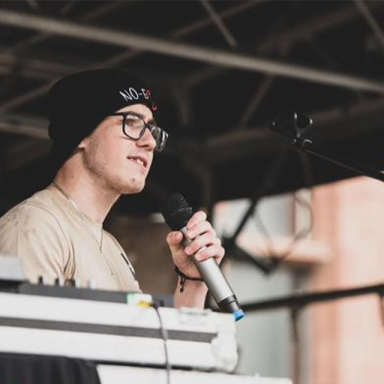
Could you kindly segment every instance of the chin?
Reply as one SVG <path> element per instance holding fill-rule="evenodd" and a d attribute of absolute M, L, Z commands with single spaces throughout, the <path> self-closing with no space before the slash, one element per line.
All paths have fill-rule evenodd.
<path fill-rule="evenodd" d="M 127 195 L 136 194 L 140 193 L 143 189 L 144 187 L 140 188 L 127 188 L 122 191 L 121 194 Z"/>
<path fill-rule="evenodd" d="M 122 184 L 120 189 L 119 187 L 119 192 L 122 194 L 135 194 L 139 193 L 144 189 L 145 185 L 145 180 L 142 180 L 132 179 Z"/>

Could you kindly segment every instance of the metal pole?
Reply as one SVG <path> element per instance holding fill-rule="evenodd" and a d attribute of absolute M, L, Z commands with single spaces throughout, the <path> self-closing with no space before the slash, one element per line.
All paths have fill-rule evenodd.
<path fill-rule="evenodd" d="M 47 122 L 42 119 L 37 119 L 21 118 L 14 115 L 7 115 L 1 117 L 0 122 L 0 132 L 3 132 L 20 135 L 27 136 L 39 139 L 48 140 Z"/>
<path fill-rule="evenodd" d="M 79 21 L 91 21 L 96 19 L 114 10 L 119 7 L 125 4 L 122 1 L 117 3 L 110 3 L 95 10 L 89 13 L 82 17 L 81 17 Z M 15 45 L 13 49 L 17 51 L 23 51 L 32 47 L 35 45 L 43 42 L 50 39 L 52 36 L 48 34 L 43 33 L 36 36 L 33 36 Z"/>
<path fill-rule="evenodd" d="M 361 13 L 375 34 L 384 52 L 384 33 L 382 29 L 374 17 L 366 4 L 361 0 L 354 0 L 355 3 L 358 9 Z"/>
<path fill-rule="evenodd" d="M 0 23 L 8 25 L 50 33 L 73 38 L 125 47 L 134 48 L 172 56 L 195 60 L 212 64 L 257 72 L 261 72 L 336 86 L 347 88 L 384 93 L 384 83 L 354 76 L 347 76 L 341 73 L 337 73 L 301 66 L 277 62 L 272 60 L 257 58 L 243 54 L 239 54 L 197 46 L 180 43 L 154 37 L 149 37 L 128 32 L 123 32 L 102 28 L 87 26 L 72 22 L 53 19 L 45 17 L 25 14 L 3 9 L 0 13 Z"/>
<path fill-rule="evenodd" d="M 328 14 L 322 17 L 315 16 L 313 19 L 307 20 L 300 24 L 288 30 L 284 30 L 278 35 L 274 41 L 270 41 L 265 48 L 269 49 L 276 46 L 276 43 L 281 44 L 285 44 L 302 38 L 307 39 L 309 36 L 337 27 L 358 17 L 359 13 L 346 2 L 347 6 L 334 12 Z M 380 1 L 375 2 L 371 2 L 371 9 L 375 9 L 383 7 L 384 3 Z"/>
<path fill-rule="evenodd" d="M 51 82 L 50 82 L 27 93 L 9 100 L 8 100 L 0 105 L 0 111 L 5 111 L 19 106 L 27 102 L 35 99 L 46 93 L 47 89 L 51 86 Z M 138 49 L 124 52 L 114 56 L 100 63 L 99 62 L 91 66 L 91 68 L 109 67 L 118 65 L 140 55 L 142 51 Z M 174 31 L 169 35 L 173 39 L 178 39 L 184 36 L 191 34 L 204 28 L 212 24 L 213 20 L 209 17 L 192 23 L 180 29 Z M 244 3 L 236 6 L 219 14 L 222 19 L 227 19 L 256 6 L 262 4 L 265 0 L 255 0 L 248 3 Z M 51 37 L 51 35 L 42 33 L 43 34 L 33 37 L 22 42 L 15 47 L 17 50 L 29 48 L 33 45 L 45 40 L 47 38 Z M 83 20 L 89 20 L 98 17 L 106 12 L 111 10 L 111 8 L 115 8 L 115 3 L 112 7 L 111 5 L 99 9 L 94 12 L 87 15 Z M 75 69 L 68 72 L 75 72 Z M 77 71 L 81 69 L 78 67 Z"/>
<path fill-rule="evenodd" d="M 308 305 L 341 299 L 364 295 L 375 294 L 384 295 L 384 284 L 378 284 L 380 285 L 366 286 L 358 288 L 339 290 L 302 294 L 297 294 L 290 296 L 282 297 L 274 299 L 256 302 L 244 303 L 240 303 L 243 310 L 248 312 L 255 311 L 260 311 L 284 308 L 303 308 Z"/>
<path fill-rule="evenodd" d="M 260 44 L 255 53 L 264 55 L 272 50 L 279 49 L 284 46 L 293 44 L 301 40 L 306 40 L 316 34 L 341 25 L 359 16 L 357 11 L 348 5 L 347 7 L 320 17 L 316 16 L 316 18 L 311 20 L 306 20 L 292 28 L 287 28 L 277 34 L 273 32 L 268 34 L 267 38 Z M 214 67 L 199 71 L 194 75 L 190 76 L 186 83 L 190 88 L 200 82 L 208 80 L 215 76 L 218 76 L 226 70 L 222 68 Z M 371 9 L 375 9 L 384 4 L 384 3 L 376 3 L 371 4 Z M 281 18 L 284 22 L 285 17 Z"/>
<path fill-rule="evenodd" d="M 215 10 L 214 8 L 208 0 L 201 0 L 202 4 L 214 23 L 225 39 L 228 43 L 230 47 L 235 48 L 236 48 L 238 44 L 236 40 L 233 35 L 220 16 Z"/>
<path fill-rule="evenodd" d="M 290 312 L 291 338 L 292 336 L 292 348 L 293 370 L 293 384 L 300 384 L 300 377 L 301 359 L 300 336 L 299 322 L 300 308 L 292 308 Z"/>

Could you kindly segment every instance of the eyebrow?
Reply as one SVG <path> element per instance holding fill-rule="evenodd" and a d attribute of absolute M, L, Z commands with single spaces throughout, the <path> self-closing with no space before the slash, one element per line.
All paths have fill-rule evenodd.
<path fill-rule="evenodd" d="M 129 113 L 138 117 L 145 121 L 145 116 L 139 113 L 135 112 L 128 111 L 128 113 Z M 154 119 L 153 118 L 149 120 L 147 124 L 156 125 L 156 123 Z"/>

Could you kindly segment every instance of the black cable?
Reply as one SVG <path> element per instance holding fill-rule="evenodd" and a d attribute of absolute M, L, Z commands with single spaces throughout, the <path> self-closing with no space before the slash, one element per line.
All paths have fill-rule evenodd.
<path fill-rule="evenodd" d="M 165 364 L 167 379 L 167 384 L 170 384 L 171 382 L 170 378 L 172 367 L 170 363 L 169 357 L 169 353 L 167 344 L 167 340 L 169 340 L 169 337 L 167 329 L 164 326 L 159 309 L 159 304 L 156 300 L 152 302 L 152 305 L 155 310 L 159 320 L 160 330 L 161 335 L 163 340 L 165 360 Z"/>

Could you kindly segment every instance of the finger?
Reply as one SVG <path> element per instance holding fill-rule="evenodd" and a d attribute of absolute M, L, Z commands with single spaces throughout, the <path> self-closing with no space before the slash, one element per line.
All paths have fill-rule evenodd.
<path fill-rule="evenodd" d="M 225 252 L 224 248 L 219 245 L 212 245 L 210 246 L 205 248 L 200 251 L 195 255 L 195 259 L 198 261 L 204 261 L 212 257 L 216 259 L 218 263 L 219 263 L 224 256 Z"/>
<path fill-rule="evenodd" d="M 208 221 L 201 221 L 196 224 L 190 229 L 188 229 L 187 234 L 189 238 L 193 239 L 196 237 L 205 233 L 211 233 L 212 235 L 216 237 L 216 232 Z"/>
<path fill-rule="evenodd" d="M 218 238 L 209 233 L 206 233 L 196 238 L 185 248 L 185 252 L 187 255 L 191 255 L 195 253 L 203 247 L 205 247 L 211 245 L 220 245 L 222 241 Z"/>
<path fill-rule="evenodd" d="M 195 213 L 188 222 L 187 225 L 187 229 L 189 229 L 193 227 L 196 224 L 201 221 L 202 221 L 206 220 L 207 216 L 205 212 L 201 211 L 199 211 Z"/>
<path fill-rule="evenodd" d="M 172 232 L 168 233 L 167 238 L 167 242 L 170 247 L 173 246 L 181 245 L 181 243 L 183 240 L 183 234 L 179 231 L 174 231 L 176 232 Z"/>

